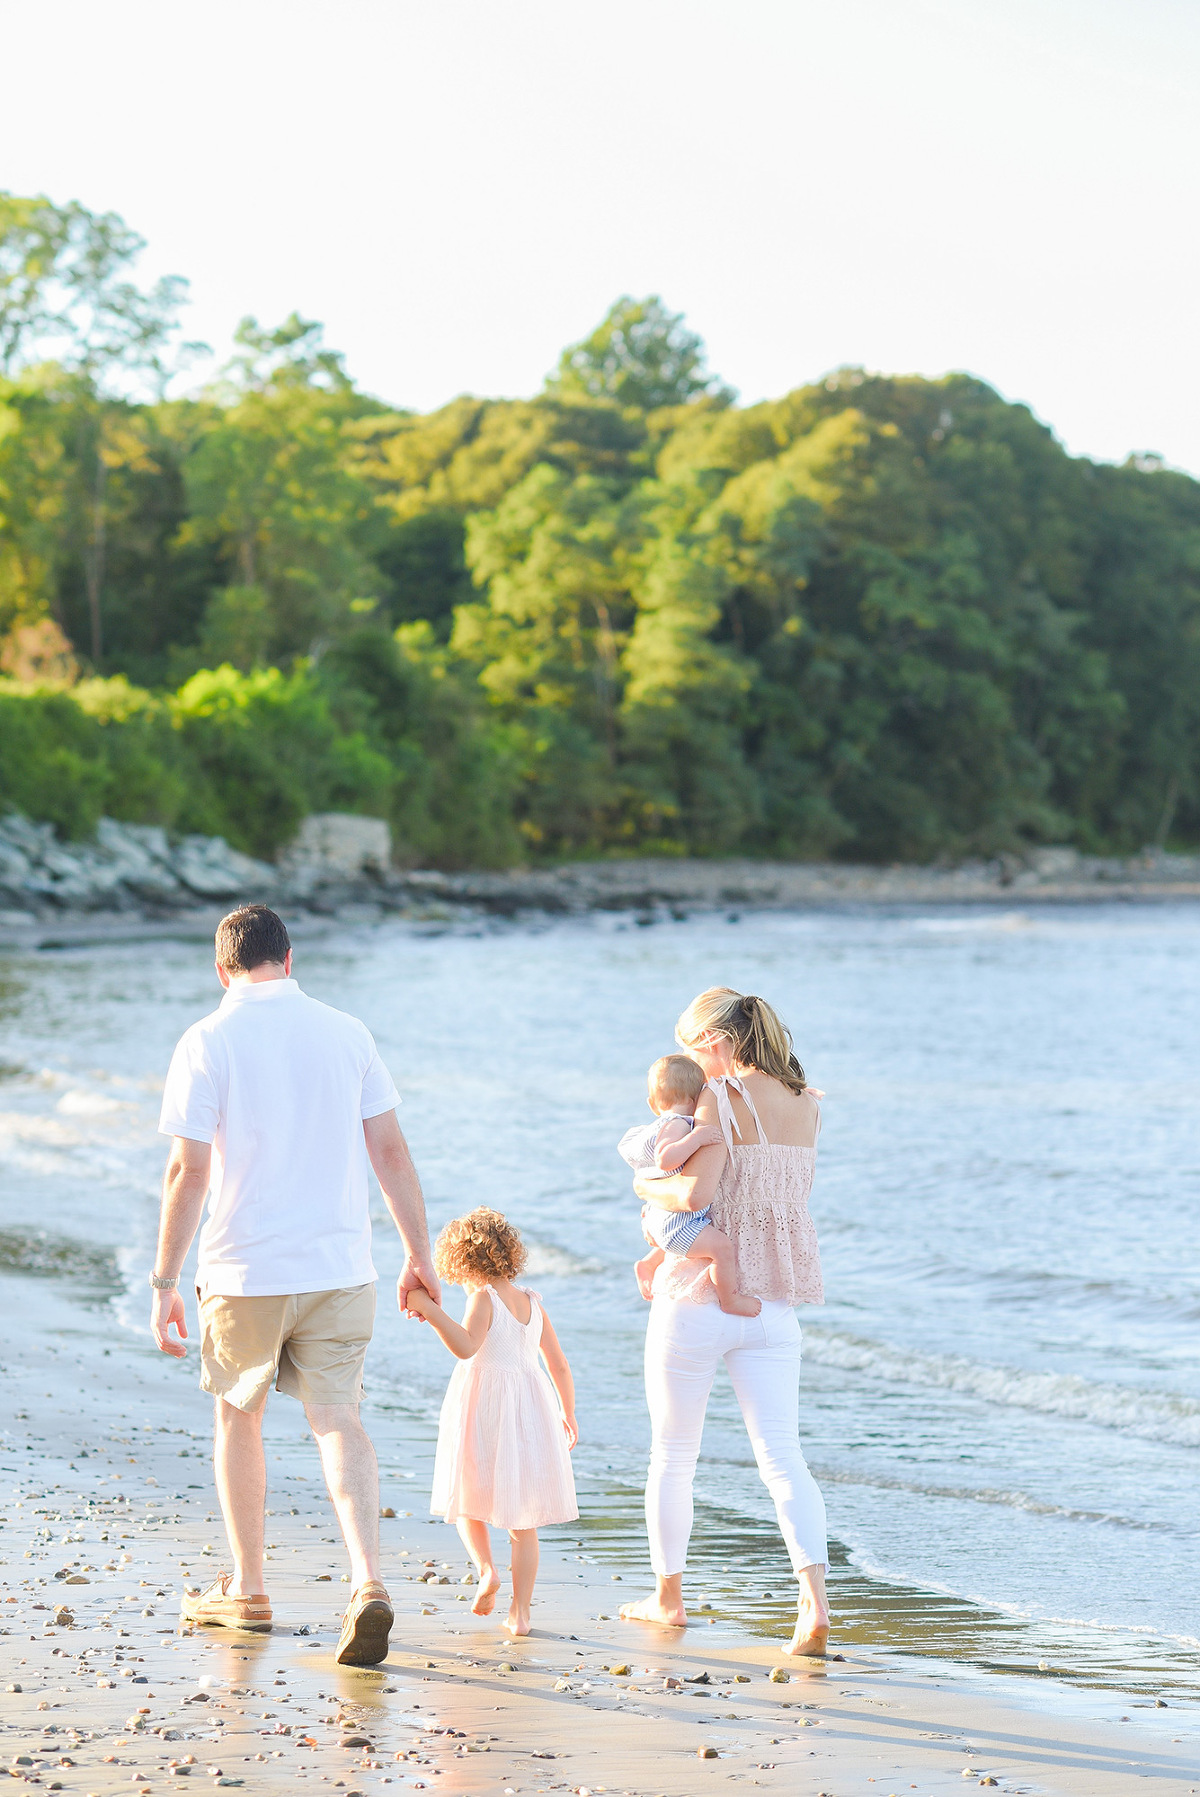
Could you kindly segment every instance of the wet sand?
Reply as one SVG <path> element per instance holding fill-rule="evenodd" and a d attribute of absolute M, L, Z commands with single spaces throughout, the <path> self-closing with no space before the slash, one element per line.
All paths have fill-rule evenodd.
<path fill-rule="evenodd" d="M 532 1636 L 514 1643 L 494 1619 L 473 1618 L 457 1535 L 424 1515 L 428 1466 L 397 1411 L 370 1416 L 381 1457 L 385 1572 L 398 1615 L 388 1662 L 371 1672 L 336 1667 L 333 1654 L 345 1598 L 344 1557 L 298 1406 L 275 1397 L 268 1423 L 268 1570 L 276 1627 L 269 1638 L 179 1628 L 180 1590 L 208 1583 L 225 1562 L 208 1457 L 209 1402 L 196 1389 L 196 1360 L 172 1364 L 55 1282 L 0 1275 L 0 1359 L 8 1402 L 0 1464 L 0 1658 L 6 1767 L 12 1778 L 62 1792 L 166 1791 L 182 1776 L 207 1786 L 278 1794 L 322 1785 L 347 1797 L 392 1787 L 448 1793 L 629 1793 L 633 1797 L 695 1797 L 733 1782 L 812 1797 L 975 1788 L 1125 1797 L 1142 1782 L 1171 1795 L 1200 1790 L 1200 1720 L 1191 1711 L 1129 1708 L 1129 1721 L 1111 1720 L 1111 1693 L 1074 1692 L 1047 1711 L 1044 1692 L 855 1648 L 842 1660 L 798 1664 L 700 1613 L 685 1634 L 618 1622 L 617 1603 L 638 1588 L 581 1552 L 569 1528 L 547 1534 Z"/>

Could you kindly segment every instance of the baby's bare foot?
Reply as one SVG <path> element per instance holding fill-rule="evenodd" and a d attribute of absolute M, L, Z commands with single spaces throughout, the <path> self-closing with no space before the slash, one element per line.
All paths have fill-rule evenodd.
<path fill-rule="evenodd" d="M 501 1582 L 499 1575 L 494 1566 L 481 1571 L 475 1597 L 472 1603 L 472 1613 L 479 1615 L 488 1615 L 492 1613 Z"/>
<path fill-rule="evenodd" d="M 725 1313 L 747 1317 L 757 1317 L 761 1310 L 761 1300 L 756 1297 L 748 1297 L 738 1293 L 727 1299 L 719 1299 L 720 1307 Z"/>
<path fill-rule="evenodd" d="M 514 1638 L 528 1636 L 530 1632 L 530 1614 L 528 1608 L 522 1608 L 514 1602 L 511 1606 L 509 1614 L 504 1625 L 507 1630 Z"/>
<path fill-rule="evenodd" d="M 687 1614 L 682 1602 L 666 1606 L 656 1594 L 641 1600 L 621 1605 L 619 1611 L 621 1620 L 638 1620 L 678 1628 L 687 1627 Z"/>
<path fill-rule="evenodd" d="M 652 1282 L 657 1263 L 648 1259 L 634 1262 L 634 1269 L 640 1294 L 648 1301 L 652 1299 Z"/>

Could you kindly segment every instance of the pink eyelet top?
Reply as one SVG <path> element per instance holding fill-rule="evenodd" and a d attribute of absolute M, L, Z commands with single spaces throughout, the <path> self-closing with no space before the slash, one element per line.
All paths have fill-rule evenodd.
<path fill-rule="evenodd" d="M 824 1303 L 818 1240 L 808 1206 L 815 1170 L 816 1147 L 768 1143 L 749 1091 L 735 1075 L 723 1075 L 708 1082 L 716 1097 L 720 1124 L 729 1156 L 711 1207 L 711 1220 L 735 1245 L 739 1291 L 766 1300 L 780 1300 L 791 1305 Z M 653 1281 L 653 1295 L 697 1303 L 717 1302 L 717 1295 L 705 1265 L 667 1254 Z M 742 1095 L 752 1115 L 759 1139 L 754 1144 L 733 1140 L 740 1133 L 727 1092 L 730 1084 Z"/>

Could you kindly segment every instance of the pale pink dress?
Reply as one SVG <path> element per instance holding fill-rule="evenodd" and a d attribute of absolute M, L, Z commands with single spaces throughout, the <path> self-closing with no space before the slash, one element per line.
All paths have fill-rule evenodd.
<path fill-rule="evenodd" d="M 543 1315 L 537 1296 L 530 1291 L 530 1320 L 522 1326 L 489 1285 L 493 1322 L 477 1354 L 456 1364 L 442 1405 L 430 1510 L 452 1523 L 463 1517 L 506 1529 L 534 1528 L 576 1519 L 578 1509 L 568 1446 L 556 1392 L 539 1358 Z"/>

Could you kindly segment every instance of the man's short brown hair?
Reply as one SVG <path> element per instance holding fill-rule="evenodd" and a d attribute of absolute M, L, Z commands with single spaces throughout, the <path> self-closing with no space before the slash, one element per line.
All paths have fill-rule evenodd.
<path fill-rule="evenodd" d="M 284 964 L 291 947 L 287 930 L 281 918 L 265 905 L 246 905 L 236 909 L 222 919 L 216 931 L 215 948 L 217 963 L 229 974 L 245 974 L 266 963 Z"/>

